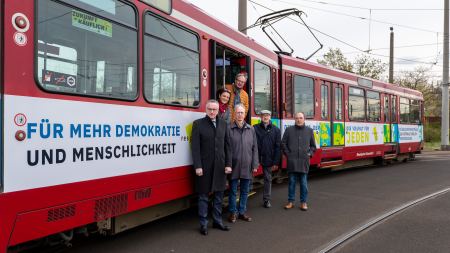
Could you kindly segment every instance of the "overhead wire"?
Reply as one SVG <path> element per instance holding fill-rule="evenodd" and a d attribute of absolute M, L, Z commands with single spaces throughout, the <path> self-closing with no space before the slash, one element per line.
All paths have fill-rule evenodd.
<path fill-rule="evenodd" d="M 369 20 L 372 22 L 390 25 L 392 26 L 401 27 L 409 29 L 421 31 L 425 32 L 438 33 L 437 31 L 414 27 L 406 25 L 398 24 L 375 19 L 358 16 L 355 16 L 350 14 L 334 11 L 327 10 L 309 6 L 299 4 L 291 2 L 280 0 L 273 0 L 275 1 L 293 5 L 295 5 L 312 9 L 316 10 L 344 16 L 355 18 L 361 20 Z M 372 11 L 375 9 L 368 9 L 366 10 Z"/>
<path fill-rule="evenodd" d="M 362 53 L 381 57 L 388 58 L 390 56 L 368 52 L 357 47 L 347 42 L 319 30 L 310 26 L 309 26 L 311 30 L 312 30 L 325 36 L 341 43 Z M 425 64 L 429 65 L 429 64 L 438 66 L 435 62 L 431 62 L 417 61 L 396 57 L 393 58 L 399 60 L 400 60 L 408 62 L 412 62 L 416 63 Z M 256 2 L 252 0 L 247 0 L 267 10 L 269 10 L 273 12 L 274 10 L 266 6 Z M 291 18 L 287 18 L 289 19 L 304 26 L 305 25 L 298 21 Z"/>
<path fill-rule="evenodd" d="M 433 8 L 371 8 L 358 6 L 339 4 L 329 3 L 321 1 L 309 0 L 296 0 L 299 1 L 309 2 L 327 5 L 343 7 L 357 9 L 370 10 L 368 9 L 379 11 L 442 11 L 445 9 Z M 278 0 L 274 0 L 272 1 L 276 1 Z"/>

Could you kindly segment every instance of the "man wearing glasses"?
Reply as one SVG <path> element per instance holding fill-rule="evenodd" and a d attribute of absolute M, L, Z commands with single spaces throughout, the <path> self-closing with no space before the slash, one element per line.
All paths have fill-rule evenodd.
<path fill-rule="evenodd" d="M 316 150 L 316 146 L 315 142 L 313 129 L 305 125 L 305 118 L 304 113 L 298 111 L 295 115 L 295 125 L 287 128 L 284 133 L 281 144 L 283 152 L 287 157 L 288 166 L 287 167 L 289 181 L 288 188 L 288 203 L 284 208 L 287 210 L 294 207 L 296 185 L 299 180 L 300 183 L 300 210 L 305 211 L 308 209 L 307 202 L 308 193 L 307 180 L 307 175 L 309 171 L 310 159 Z"/>
<path fill-rule="evenodd" d="M 252 173 L 256 171 L 259 165 L 258 154 L 258 147 L 256 134 L 254 128 L 244 121 L 246 115 L 244 105 L 242 104 L 236 104 L 235 111 L 236 117 L 235 122 L 231 124 L 230 136 L 232 148 L 232 171 L 230 180 L 229 207 L 230 215 L 228 219 L 233 224 L 238 218 L 251 223 L 252 219 L 247 213 L 247 200 L 252 177 Z M 237 194 L 238 184 L 240 188 L 240 192 L 239 205 L 237 205 Z"/>
<path fill-rule="evenodd" d="M 247 81 L 247 74 L 242 72 L 236 75 L 234 84 L 232 85 L 228 85 L 227 89 L 231 91 L 231 94 L 229 102 L 230 111 L 232 116 L 232 122 L 234 122 L 236 117 L 234 113 L 235 106 L 238 104 L 243 104 L 245 109 L 245 114 L 247 114 L 249 109 L 249 101 L 248 94 L 243 88 L 245 85 Z"/>
<path fill-rule="evenodd" d="M 224 191 L 226 188 L 226 175 L 231 173 L 231 169 L 232 157 L 230 141 L 230 132 L 229 125 L 219 117 L 217 117 L 219 109 L 219 103 L 214 100 L 209 100 L 206 105 L 206 116 L 200 119 L 194 121 L 192 129 L 192 153 L 195 172 L 195 189 L 198 194 L 198 213 L 200 220 L 200 232 L 203 236 L 208 234 L 208 208 L 209 194 L 213 192 L 213 209 L 212 213 L 213 221 L 213 227 L 223 231 L 228 231 L 229 227 L 224 225 L 222 221 L 222 206 Z"/>

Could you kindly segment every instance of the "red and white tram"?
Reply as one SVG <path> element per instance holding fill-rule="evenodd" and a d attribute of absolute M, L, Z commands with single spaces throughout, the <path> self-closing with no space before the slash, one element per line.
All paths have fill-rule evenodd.
<path fill-rule="evenodd" d="M 335 70 L 287 56 L 277 54 L 213 18 L 189 3 L 182 1 L 126 0 L 38 0 L 0 0 L 1 16 L 0 61 L 1 114 L 0 215 L 0 253 L 12 246 L 58 233 L 68 241 L 75 230 L 82 230 L 88 225 L 104 232 L 117 233 L 188 207 L 193 193 L 191 159 L 189 140 L 192 121 L 204 115 L 206 100 L 214 98 L 217 89 L 232 82 L 235 74 L 244 71 L 250 73 L 246 88 L 251 98 L 248 120 L 255 124 L 259 110 L 268 109 L 273 112 L 274 123 L 283 128 L 293 124 L 293 112 L 304 111 L 314 129 L 319 150 L 311 162 L 318 168 L 342 168 L 413 155 L 421 150 L 423 143 L 423 100 L 422 93 Z"/>

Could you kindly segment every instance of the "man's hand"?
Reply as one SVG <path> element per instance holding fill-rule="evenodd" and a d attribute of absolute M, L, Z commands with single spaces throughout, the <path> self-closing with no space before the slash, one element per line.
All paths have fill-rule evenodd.
<path fill-rule="evenodd" d="M 272 170 L 277 170 L 279 166 L 277 165 L 273 165 L 272 168 Z"/>
<path fill-rule="evenodd" d="M 257 167 L 253 169 L 253 172 L 256 173 L 258 169 L 258 167 Z"/>
<path fill-rule="evenodd" d="M 203 174 L 203 169 L 201 168 L 197 168 L 196 167 L 195 172 L 197 176 L 202 176 Z"/>
<path fill-rule="evenodd" d="M 225 167 L 225 174 L 230 174 L 232 172 L 232 168 L 230 167 Z"/>

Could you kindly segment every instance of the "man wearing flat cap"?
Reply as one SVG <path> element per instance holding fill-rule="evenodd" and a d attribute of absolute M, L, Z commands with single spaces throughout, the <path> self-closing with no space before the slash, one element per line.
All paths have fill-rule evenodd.
<path fill-rule="evenodd" d="M 264 180 L 263 203 L 264 208 L 271 208 L 270 198 L 271 200 L 272 173 L 273 170 L 277 170 L 280 163 L 281 153 L 280 147 L 281 143 L 281 132 L 279 128 L 272 124 L 271 119 L 271 111 L 267 110 L 262 110 L 260 113 L 261 119 L 261 123 L 257 124 L 254 128 L 256 133 L 258 146 L 259 161 L 263 168 Z"/>

